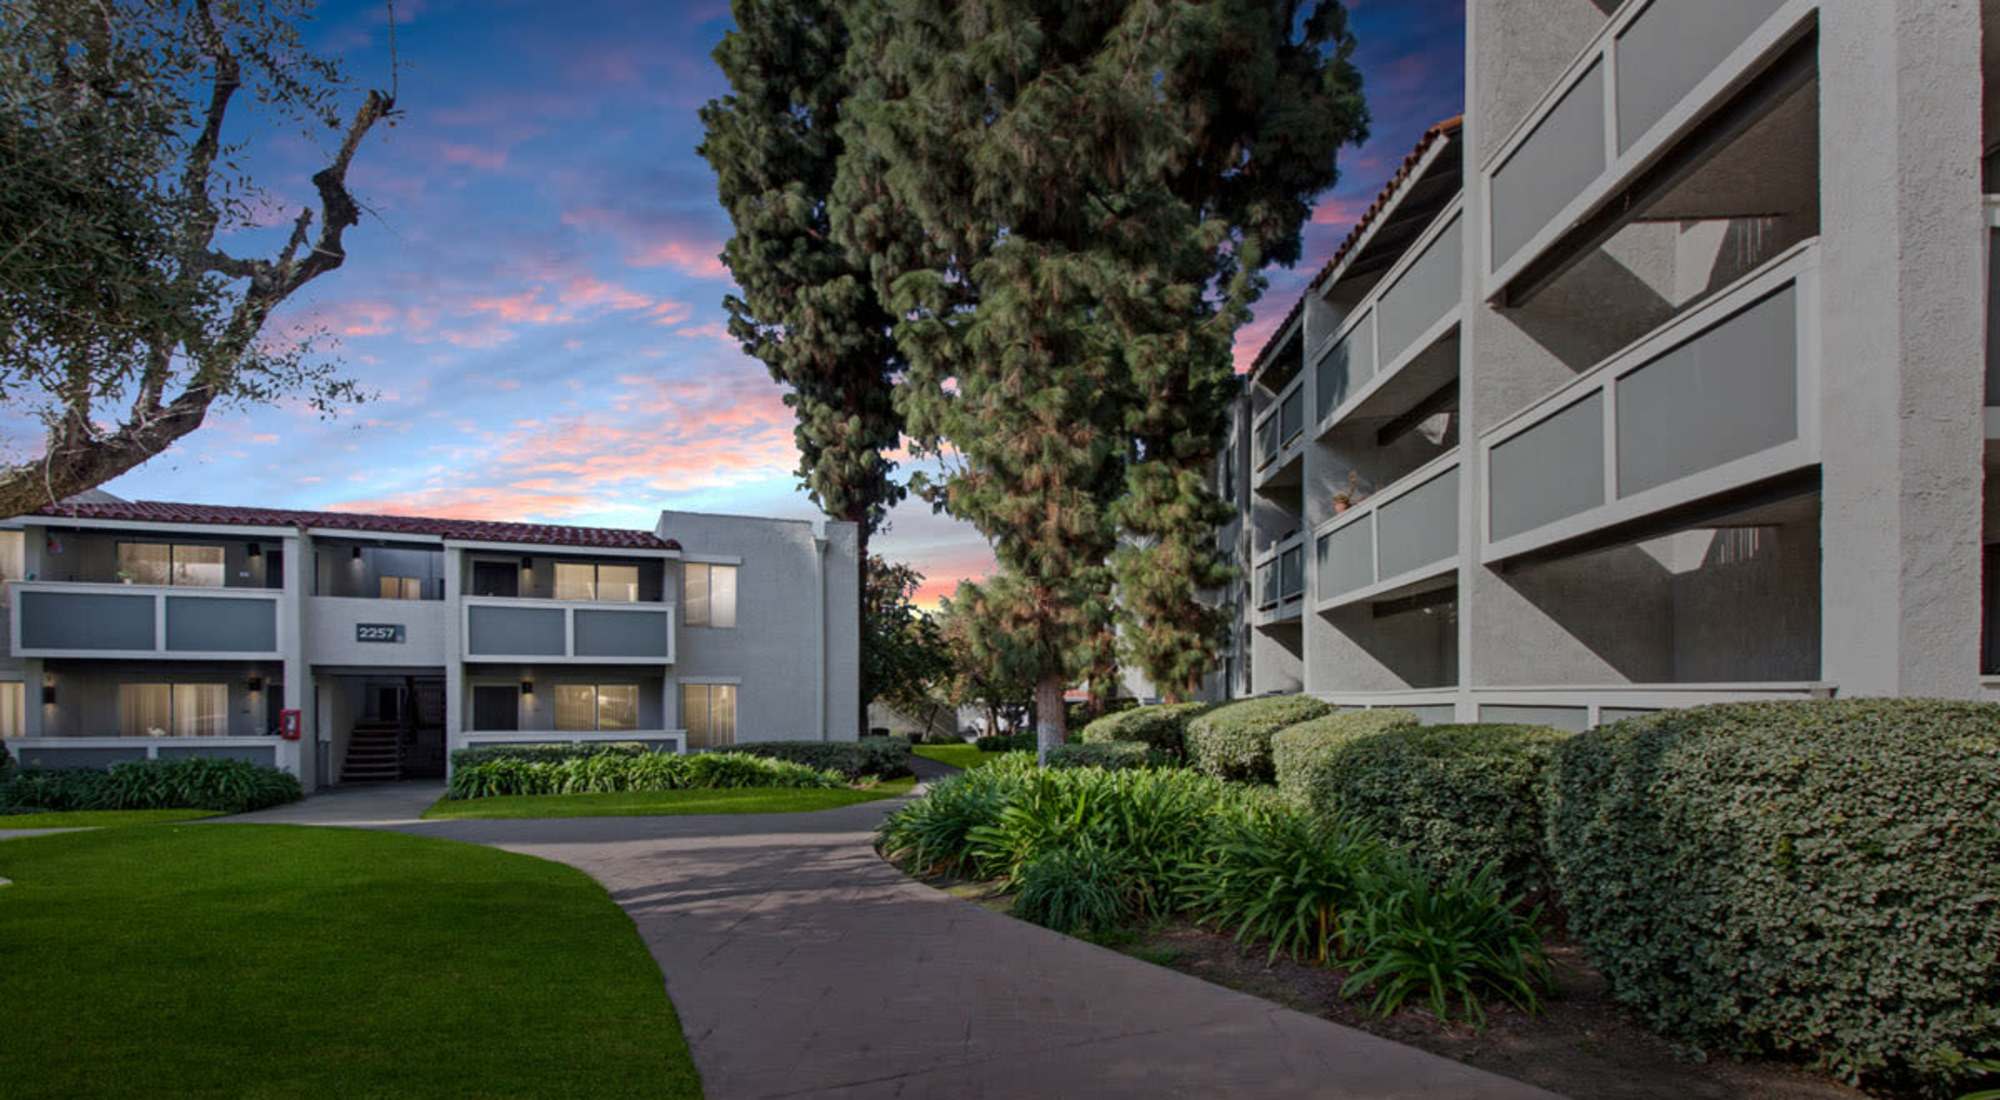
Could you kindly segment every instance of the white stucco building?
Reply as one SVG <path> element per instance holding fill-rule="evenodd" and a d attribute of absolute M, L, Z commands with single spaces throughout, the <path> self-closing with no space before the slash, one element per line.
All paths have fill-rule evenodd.
<path fill-rule="evenodd" d="M 857 734 L 859 606 L 854 525 L 666 511 L 652 531 L 98 499 L 0 523 L 0 572 L 6 579 L 7 654 L 0 663 L 0 742 L 31 767 L 99 766 L 119 760 L 222 755 L 279 766 L 314 787 L 444 773 L 453 748 L 506 741 L 643 740 L 680 751 L 771 739 L 853 739 Z"/>

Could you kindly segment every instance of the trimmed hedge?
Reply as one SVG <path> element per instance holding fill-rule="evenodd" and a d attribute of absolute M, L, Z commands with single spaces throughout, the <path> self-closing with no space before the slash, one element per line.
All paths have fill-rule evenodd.
<path fill-rule="evenodd" d="M 1049 752 L 1046 765 L 1051 768 L 1097 767 L 1112 770 L 1152 767 L 1164 763 L 1162 754 L 1146 743 L 1135 741 L 1113 741 L 1082 744 L 1068 743 L 1056 746 Z"/>
<path fill-rule="evenodd" d="M 910 774 L 911 741 L 899 736 L 877 737 L 871 736 L 851 742 L 790 740 L 746 743 L 733 746 L 727 751 L 788 761 L 817 769 L 837 772 L 850 781 L 869 774 L 885 780 Z"/>
<path fill-rule="evenodd" d="M 1670 1036 L 1730 1051 L 1767 1052 L 1803 1059 L 1852 1081 L 1946 1094 L 1967 1074 L 1963 1061 L 2000 1048 L 2000 705 L 1913 700 L 1843 700 L 1710 706 L 1631 719 L 1572 738 L 1557 751 L 1546 835 L 1572 927 L 1617 996 Z"/>
<path fill-rule="evenodd" d="M 1037 734 L 1031 730 L 1017 733 L 983 736 L 975 738 L 974 745 L 980 752 L 1038 751 Z"/>
<path fill-rule="evenodd" d="M 1081 731 L 1078 740 L 1086 744 L 1117 742 L 1142 742 L 1176 760 L 1184 758 L 1186 728 L 1189 721 L 1210 709 L 1207 703 L 1185 703 L 1135 707 L 1104 716 L 1092 722 Z"/>
<path fill-rule="evenodd" d="M 589 742 L 574 744 L 553 742 L 546 744 L 509 744 L 472 747 L 456 750 L 451 757 L 454 769 L 500 760 L 540 763 L 553 763 L 574 759 L 606 755 L 639 756 L 655 751 L 649 746 L 638 742 Z"/>
<path fill-rule="evenodd" d="M 1190 765 L 1206 773 L 1226 779 L 1269 782 L 1275 777 L 1271 754 L 1272 738 L 1281 729 L 1325 715 L 1333 708 L 1307 695 L 1265 696 L 1223 705 L 1190 720 L 1186 728 L 1186 753 Z"/>
<path fill-rule="evenodd" d="M 297 778 L 277 769 L 233 759 L 190 758 L 165 761 L 131 761 L 114 764 L 107 770 L 85 769 L 28 770 L 19 772 L 0 789 L 0 806 L 12 812 L 48 811 L 175 809 L 201 809 L 227 813 L 241 813 L 296 801 L 304 796 Z"/>
<path fill-rule="evenodd" d="M 1422 726 L 1408 710 L 1380 709 L 1337 713 L 1278 733 L 1273 750 L 1279 787 L 1293 802 L 1319 813 L 1343 813 L 1365 822 L 1383 837 L 1406 848 L 1420 867 L 1440 879 L 1462 871 L 1470 875 L 1494 863 L 1504 892 L 1513 897 L 1545 895 L 1553 886 L 1543 847 L 1543 792 L 1555 749 L 1572 735 L 1545 727 L 1500 724 Z"/>
<path fill-rule="evenodd" d="M 545 762 L 514 759 L 496 759 L 455 768 L 446 795 L 452 799 L 504 796 L 755 787 L 821 789 L 845 786 L 842 775 L 785 761 L 740 752 L 691 754 L 651 753 L 636 755 L 604 753 Z"/>

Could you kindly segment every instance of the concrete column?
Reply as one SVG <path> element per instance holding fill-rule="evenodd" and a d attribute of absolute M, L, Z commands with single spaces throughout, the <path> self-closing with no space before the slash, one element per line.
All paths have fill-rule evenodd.
<path fill-rule="evenodd" d="M 45 736 L 46 718 L 46 707 L 43 701 L 44 680 L 46 672 L 43 658 L 23 659 L 23 687 L 24 697 L 22 735 L 27 738 L 37 738 Z"/>
<path fill-rule="evenodd" d="M 296 536 L 284 538 L 281 544 L 284 564 L 279 637 L 279 649 L 282 655 L 282 708 L 301 711 L 303 730 L 300 741 L 280 743 L 278 758 L 282 766 L 300 778 L 302 785 L 311 791 L 315 785 L 316 741 L 312 718 L 305 701 L 309 668 L 304 655 L 303 642 L 309 583 L 305 576 L 312 555 L 311 538 L 302 532 Z"/>
<path fill-rule="evenodd" d="M 1964 697 L 1977 693 L 1983 426 L 1983 239 L 1980 179 L 1982 79 L 1980 6 L 1967 0 L 1875 0 L 1823 6 L 1819 26 L 1822 201 L 1821 331 L 1825 360 L 1820 412 L 1823 460 L 1822 674 L 1845 696 L 1894 694 Z"/>
<path fill-rule="evenodd" d="M 461 549 L 447 545 L 443 553 L 444 597 L 444 649 L 445 689 L 444 694 L 447 773 L 449 779 L 451 755 L 461 746 L 466 698 L 462 632 L 464 609 L 462 601 L 465 557 Z"/>

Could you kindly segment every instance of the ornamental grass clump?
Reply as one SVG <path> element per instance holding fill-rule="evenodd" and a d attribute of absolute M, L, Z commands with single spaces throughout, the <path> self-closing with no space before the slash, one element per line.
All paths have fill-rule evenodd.
<path fill-rule="evenodd" d="M 878 829 L 877 843 L 884 856 L 920 874 L 947 873 L 974 873 L 972 832 L 978 827 L 993 825 L 1010 796 L 1033 767 L 1032 758 L 1024 754 L 1002 758 L 985 767 L 966 771 L 929 785 L 926 795 L 889 814 Z"/>
<path fill-rule="evenodd" d="M 1559 747 L 1549 792 L 1547 841 L 1570 926 L 1617 997 L 1668 1036 L 1712 1049 L 1793 1057 L 1852 1082 L 1951 1096 L 1970 1075 L 1969 1064 L 2000 1047 L 2000 705 L 1920 700 L 1861 699 L 1717 705 L 1631 719 L 1576 736 Z"/>
<path fill-rule="evenodd" d="M 548 795 L 758 787 L 767 788 L 824 789 L 845 786 L 845 779 L 838 773 L 780 760 L 737 753 L 703 753 L 690 755 L 651 753 L 632 755 L 610 753 L 549 760 L 498 758 L 454 768 L 447 795 L 451 800 L 520 795 Z"/>
<path fill-rule="evenodd" d="M 1018 891 L 1012 912 L 1020 917 L 1062 933 L 1099 933 L 1114 929 L 1132 919 L 1137 904 L 1136 871 L 1131 858 L 1086 838 L 1073 844 L 1044 851 L 1026 863 L 1015 878 Z"/>
<path fill-rule="evenodd" d="M 1462 868 L 1438 881 L 1416 863 L 1394 858 L 1365 883 L 1362 902 L 1348 910 L 1342 927 L 1350 973 L 1342 988 L 1343 997 L 1372 990 L 1371 1009 L 1386 1017 L 1413 1000 L 1423 1003 L 1438 1018 L 1449 1021 L 1455 1012 L 1476 1026 L 1485 1024 L 1482 996 L 1496 996 L 1531 1014 L 1540 1010 L 1539 991 L 1548 987 L 1551 975 L 1535 913 L 1521 914 L 1517 903 L 1503 896 L 1496 864 L 1471 872 Z"/>
<path fill-rule="evenodd" d="M 1199 856 L 1182 882 L 1184 905 L 1198 921 L 1233 933 L 1238 943 L 1268 943 L 1270 960 L 1282 954 L 1324 965 L 1334 960 L 1343 919 L 1363 898 L 1364 888 L 1390 855 L 1387 847 L 1361 824 L 1350 820 L 1307 813 L 1284 805 L 1244 805 L 1218 816 L 1206 835 Z"/>

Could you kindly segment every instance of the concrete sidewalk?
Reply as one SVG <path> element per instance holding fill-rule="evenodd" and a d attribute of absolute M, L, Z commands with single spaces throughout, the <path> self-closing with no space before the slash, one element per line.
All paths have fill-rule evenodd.
<path fill-rule="evenodd" d="M 595 876 L 629 913 L 660 964 L 711 1100 L 777 1097 L 1546 1097 L 1540 1090 L 1001 916 L 914 882 L 872 852 L 871 831 L 894 801 L 808 814 L 422 823 L 408 831 L 490 844 L 571 864 Z"/>

